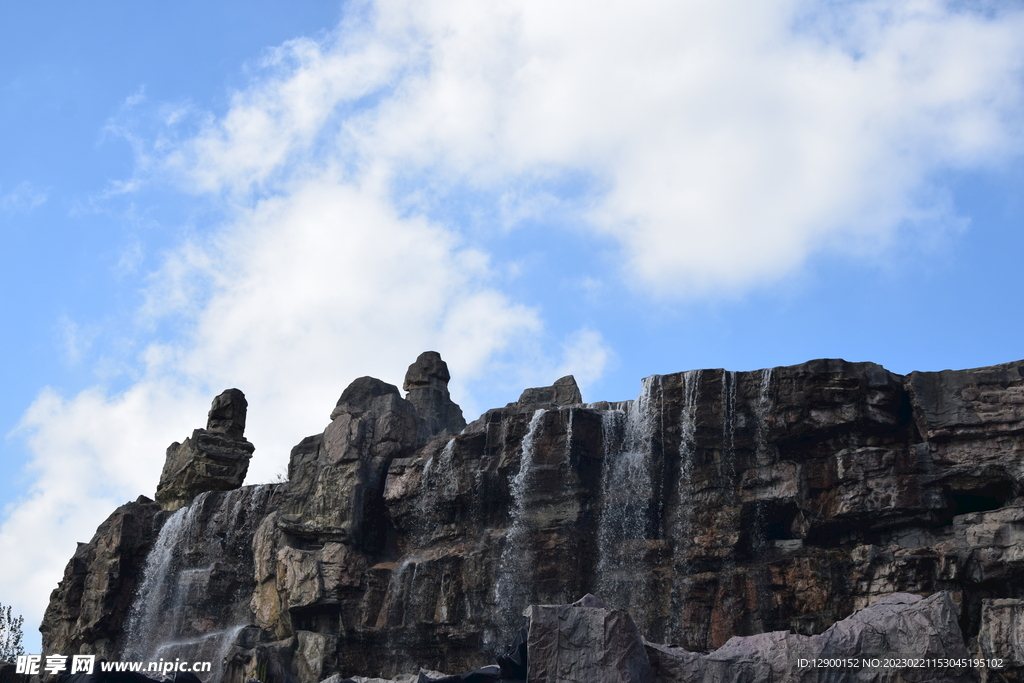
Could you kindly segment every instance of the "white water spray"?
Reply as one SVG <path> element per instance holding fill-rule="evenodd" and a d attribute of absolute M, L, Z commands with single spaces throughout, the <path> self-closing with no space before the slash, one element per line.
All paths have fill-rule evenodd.
<path fill-rule="evenodd" d="M 511 482 L 512 507 L 510 513 L 510 522 L 500 560 L 495 588 L 495 597 L 501 629 L 506 633 L 513 632 L 519 625 L 519 615 L 532 599 L 529 587 L 532 583 L 531 574 L 534 562 L 528 537 L 531 528 L 528 507 L 528 495 L 533 482 L 533 465 L 535 441 L 538 430 L 547 410 L 539 409 L 534 412 L 522 442 L 519 470 Z"/>
<path fill-rule="evenodd" d="M 218 594 L 223 565 L 237 561 L 236 552 L 251 552 L 252 533 L 264 515 L 266 506 L 274 490 L 274 485 L 262 485 L 225 492 L 205 492 L 196 497 L 190 505 L 173 513 L 165 523 L 147 558 L 142 580 L 126 624 L 126 644 L 121 659 L 141 661 L 173 660 L 210 661 L 214 665 L 208 682 L 218 683 L 224 673 L 224 657 L 242 628 L 253 620 L 249 605 L 252 587 L 241 586 L 237 595 Z"/>

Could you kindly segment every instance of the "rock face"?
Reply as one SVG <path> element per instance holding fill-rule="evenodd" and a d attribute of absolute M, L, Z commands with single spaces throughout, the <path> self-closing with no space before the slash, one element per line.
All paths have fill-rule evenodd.
<path fill-rule="evenodd" d="M 1019 636 L 1024 588 L 1024 361 L 974 370 L 896 375 L 875 364 L 825 360 L 752 372 L 700 370 L 646 378 L 635 401 L 584 404 L 572 377 L 524 393 L 519 401 L 487 412 L 467 426 L 447 393 L 448 370 L 439 355 L 427 352 L 409 368 L 404 399 L 395 386 L 365 376 L 345 389 L 323 433 L 304 438 L 292 451 L 287 484 L 237 491 L 239 476 L 208 476 L 220 443 L 247 463 L 253 447 L 242 439 L 237 399 L 217 397 L 207 429 L 169 450 L 158 501 L 124 505 L 76 555 L 52 599 L 43 628 L 46 651 L 124 653 L 133 590 L 158 570 L 159 537 L 175 508 L 220 540 L 205 557 L 182 540 L 180 555 L 196 555 L 196 563 L 163 572 L 182 598 L 180 635 L 216 639 L 227 665 L 221 679 L 314 682 L 335 673 L 390 677 L 422 668 L 451 672 L 477 669 L 512 639 L 528 605 L 566 605 L 587 592 L 601 596 L 614 616 L 601 616 L 607 643 L 634 631 L 665 646 L 646 645 L 649 663 L 658 670 L 652 651 L 683 652 L 686 662 L 707 653 L 701 680 L 744 680 L 736 667 L 706 662 L 744 660 L 749 649 L 815 648 L 842 635 L 833 625 L 853 612 L 875 616 L 898 607 L 956 621 L 971 655 L 1006 657 L 1016 669 L 998 674 L 1006 681 L 1024 671 L 1024 640 Z M 597 615 L 578 622 L 597 644 Z M 913 619 L 899 628 L 933 628 Z M 218 520 L 241 520 L 235 533 Z M 781 662 L 769 657 L 756 666 L 773 668 Z"/>
<path fill-rule="evenodd" d="M 248 403 L 239 389 L 228 389 L 215 398 L 208 416 L 207 428 L 194 430 L 192 436 L 181 443 L 176 442 L 167 448 L 166 460 L 156 492 L 156 500 L 164 510 L 173 511 L 188 505 L 200 492 L 215 490 L 232 490 L 242 485 L 255 447 L 243 437 Z"/>
<path fill-rule="evenodd" d="M 65 654 L 91 654 L 115 660 L 125 646 L 125 629 L 135 594 L 142 581 L 147 558 L 160 529 L 168 514 L 150 499 L 140 496 L 138 500 L 121 506 L 101 525 L 90 543 L 80 543 L 57 589 L 53 591 L 40 630 L 50 652 Z"/>
<path fill-rule="evenodd" d="M 436 351 L 428 351 L 421 354 L 409 368 L 404 381 L 403 390 L 407 392 L 406 399 L 415 407 L 420 423 L 418 434 L 421 441 L 444 433 L 452 437 L 460 432 L 467 426 L 461 410 L 451 399 L 448 390 L 450 375 L 447 365 Z"/>

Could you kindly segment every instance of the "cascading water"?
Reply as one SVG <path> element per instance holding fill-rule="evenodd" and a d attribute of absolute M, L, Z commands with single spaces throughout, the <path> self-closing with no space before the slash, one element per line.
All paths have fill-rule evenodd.
<path fill-rule="evenodd" d="M 500 558 L 495 589 L 495 597 L 499 621 L 498 630 L 501 634 L 513 633 L 520 625 L 520 614 L 533 598 L 529 587 L 532 583 L 530 575 L 533 565 L 533 558 L 528 537 L 531 527 L 528 508 L 528 499 L 533 477 L 534 446 L 538 430 L 547 410 L 538 408 L 533 414 L 521 446 L 520 468 L 511 483 L 512 505 L 510 523 Z"/>
<path fill-rule="evenodd" d="M 604 440 L 604 459 L 602 477 L 601 511 L 598 532 L 597 594 L 612 607 L 629 610 L 641 625 L 645 623 L 651 597 L 648 585 L 637 585 L 637 579 L 646 575 L 644 541 L 649 539 L 650 517 L 650 502 L 654 494 L 654 481 L 652 445 L 656 424 L 654 389 L 661 389 L 660 376 L 644 378 L 640 396 L 631 403 L 623 404 L 627 411 L 609 410 L 602 412 L 602 428 Z"/>
<path fill-rule="evenodd" d="M 772 456 L 767 441 L 767 418 L 771 409 L 771 396 L 770 391 L 772 376 L 772 367 L 761 370 L 757 403 L 755 407 L 755 415 L 757 422 L 755 439 L 756 449 L 756 460 L 759 465 L 771 464 Z"/>
<path fill-rule="evenodd" d="M 224 658 L 241 629 L 252 621 L 249 603 L 253 586 L 251 576 L 233 576 L 233 568 L 246 565 L 238 560 L 239 555 L 251 554 L 253 532 L 266 513 L 267 505 L 275 489 L 275 485 L 259 485 L 223 492 L 203 492 L 187 507 L 176 511 L 165 523 L 147 559 L 142 581 L 129 615 L 122 659 L 138 661 L 208 661 L 212 663 L 211 673 L 203 679 L 217 683 L 224 673 Z"/>
<path fill-rule="evenodd" d="M 771 391 L 772 368 L 766 368 L 761 371 L 757 401 L 754 407 L 754 415 L 756 420 L 755 443 L 755 461 L 758 466 L 763 467 L 771 464 L 774 458 L 767 441 L 767 417 L 771 409 Z M 750 531 L 750 546 L 751 556 L 762 556 L 768 549 L 767 522 L 763 505 L 756 505 Z M 763 568 L 754 575 L 757 604 L 757 616 L 761 623 L 762 631 L 766 628 L 766 617 L 770 615 L 773 596 L 769 585 L 770 579 Z"/>
<path fill-rule="evenodd" d="M 771 368 L 762 369 L 759 384 L 758 397 L 754 412 L 757 423 L 755 435 L 756 461 L 759 466 L 771 465 L 772 456 L 767 443 L 767 430 L 766 419 L 771 407 L 770 388 L 772 373 Z M 762 505 L 754 508 L 753 524 L 750 533 L 751 539 L 750 543 L 753 554 L 759 554 L 764 551 L 767 542 L 766 535 L 766 522 Z"/>
<path fill-rule="evenodd" d="M 693 508 L 685 502 L 691 493 L 694 454 L 696 443 L 696 415 L 699 396 L 699 387 L 702 377 L 702 370 L 691 370 L 684 373 L 685 393 L 680 422 L 680 440 L 679 451 L 680 459 L 678 483 L 680 515 L 680 523 L 676 530 L 679 538 L 688 538 L 692 516 L 684 512 Z"/>
<path fill-rule="evenodd" d="M 671 616 L 668 626 L 670 639 L 677 643 L 680 638 L 679 628 L 684 606 L 685 578 L 690 572 L 690 558 L 693 546 L 693 473 L 696 444 L 697 411 L 699 396 L 699 389 L 703 374 L 701 370 L 691 370 L 684 373 L 684 397 L 680 420 L 679 469 L 677 481 L 675 514 L 670 521 L 669 535 L 672 541 L 672 556 L 675 575 L 671 595 Z"/>
<path fill-rule="evenodd" d="M 457 494 L 459 481 L 454 461 L 454 454 L 455 438 L 450 438 L 440 453 L 429 459 L 424 466 L 422 477 L 423 485 L 435 490 L 439 490 L 448 495 Z"/>
<path fill-rule="evenodd" d="M 720 461 L 720 474 L 724 477 L 734 496 L 736 491 L 736 479 L 737 475 L 735 457 L 735 436 L 736 392 L 737 376 L 735 371 L 723 371 L 722 380 L 722 453 Z"/>

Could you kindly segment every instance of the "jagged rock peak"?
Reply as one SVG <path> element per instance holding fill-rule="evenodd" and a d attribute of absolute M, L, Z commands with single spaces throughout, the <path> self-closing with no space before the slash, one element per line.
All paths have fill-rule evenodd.
<path fill-rule="evenodd" d="M 235 438 L 243 438 L 248 404 L 243 392 L 236 388 L 232 388 L 224 391 L 214 399 L 210 410 L 208 414 L 207 431 L 217 433 L 222 433 Z"/>
<path fill-rule="evenodd" d="M 572 374 L 568 375 L 555 381 L 551 386 L 545 387 L 529 388 L 523 391 L 517 403 L 521 405 L 552 404 L 564 406 L 577 405 L 583 403 L 581 393 Z"/>
<path fill-rule="evenodd" d="M 365 376 L 353 381 L 343 392 L 331 414 L 332 420 L 345 412 L 360 414 L 368 410 L 375 399 L 381 396 L 394 395 L 400 398 L 400 393 L 397 387 L 376 378 Z"/>
<path fill-rule="evenodd" d="M 409 391 L 416 387 L 428 386 L 432 387 L 440 384 L 446 387 L 451 378 L 447 364 L 436 351 L 427 351 L 420 354 L 414 363 L 410 365 L 406 374 L 402 390 Z"/>
<path fill-rule="evenodd" d="M 243 392 L 237 389 L 228 389 L 215 398 L 208 414 L 207 429 L 194 429 L 192 435 L 181 443 L 175 442 L 168 447 L 165 462 L 155 496 L 156 501 L 165 510 L 176 510 L 186 506 L 199 494 L 208 491 L 225 491 L 239 488 L 243 482 L 255 447 L 243 437 L 247 406 Z"/>
<path fill-rule="evenodd" d="M 415 407 L 420 421 L 419 438 L 425 440 L 447 431 L 451 436 L 460 433 L 465 428 L 466 423 L 460 407 L 451 400 L 448 388 L 450 374 L 447 365 L 437 351 L 427 351 L 420 354 L 415 362 L 409 366 L 402 388 L 408 393 L 406 397 Z"/>

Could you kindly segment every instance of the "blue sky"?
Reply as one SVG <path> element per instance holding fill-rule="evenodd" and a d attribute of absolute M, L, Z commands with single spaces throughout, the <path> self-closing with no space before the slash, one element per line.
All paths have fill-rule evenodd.
<path fill-rule="evenodd" d="M 67 559 L 116 505 L 154 491 L 165 447 L 202 424 L 211 398 L 229 385 L 245 390 L 250 402 L 249 437 L 257 447 L 249 482 L 267 481 L 283 470 L 290 445 L 323 428 L 337 395 L 355 377 L 370 373 L 397 384 L 419 351 L 436 348 L 452 367 L 452 392 L 469 417 L 572 371 L 588 400 L 631 398 L 644 375 L 710 367 L 744 370 L 827 357 L 877 361 L 895 372 L 971 367 L 1020 359 L 1024 164 L 1024 14 L 1015 3 L 871 2 L 709 2 L 588 5 L 570 2 L 381 2 L 181 3 L 159 9 L 127 2 L 6 5 L 0 11 L 0 286 L 2 364 L 0 519 L 0 598 L 36 624 Z"/>

